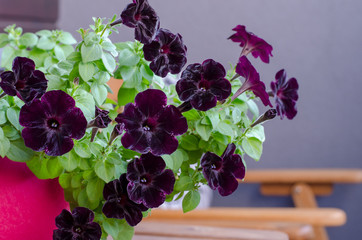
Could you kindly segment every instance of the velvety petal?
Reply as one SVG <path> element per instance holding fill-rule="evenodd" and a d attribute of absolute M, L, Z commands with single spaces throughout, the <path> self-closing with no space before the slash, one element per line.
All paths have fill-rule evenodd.
<path fill-rule="evenodd" d="M 90 209 L 83 207 L 76 207 L 72 212 L 72 216 L 73 214 L 75 224 L 82 225 L 84 225 L 88 223 L 93 221 L 94 219 L 94 213 Z"/>
<path fill-rule="evenodd" d="M 95 222 L 91 222 L 93 223 L 88 223 L 84 228 L 84 230 L 83 237 L 88 240 L 97 240 L 101 239 L 102 232 L 101 228 L 99 224 Z"/>
<path fill-rule="evenodd" d="M 168 67 L 169 71 L 173 74 L 177 74 L 181 71 L 183 67 L 186 63 L 187 61 L 187 57 L 186 59 L 185 55 L 179 54 L 168 54 L 168 61 L 169 59 Z"/>
<path fill-rule="evenodd" d="M 117 179 L 107 183 L 106 183 L 103 189 L 103 196 L 106 201 L 107 201 L 117 196 L 118 194 L 119 193 L 123 191 L 122 188 L 120 181 Z"/>
<path fill-rule="evenodd" d="M 197 82 L 201 80 L 201 76 L 203 68 L 200 63 L 194 63 L 196 64 L 191 64 L 187 66 L 185 70 L 182 72 L 181 77 L 183 79 L 193 80 L 193 81 Z"/>
<path fill-rule="evenodd" d="M 166 169 L 163 173 L 157 176 L 153 179 L 152 184 L 155 188 L 165 193 L 166 194 L 171 194 L 173 190 L 175 181 L 174 173 L 170 169 Z"/>
<path fill-rule="evenodd" d="M 229 173 L 220 172 L 218 176 L 218 183 L 219 185 L 218 190 L 221 196 L 227 196 L 234 192 L 237 188 L 238 186 L 238 182 L 234 176 L 233 176 Z"/>
<path fill-rule="evenodd" d="M 21 96 L 21 97 L 25 103 L 30 103 L 33 99 L 38 98 L 40 98 L 45 93 L 47 88 L 48 82 L 43 72 L 36 70 L 27 78 L 26 85 L 23 89 L 19 89 L 18 91 Z"/>
<path fill-rule="evenodd" d="M 126 211 L 124 213 L 126 222 L 131 226 L 136 226 L 142 220 L 143 216 L 141 211 L 137 208 L 133 206 L 129 207 L 127 207 Z"/>
<path fill-rule="evenodd" d="M 136 26 L 137 21 L 135 20 L 134 16 L 136 12 L 137 7 L 136 3 L 129 3 L 122 12 L 121 15 L 122 20 L 122 24 L 123 24 L 129 27 L 133 28 L 137 27 Z"/>
<path fill-rule="evenodd" d="M 237 166 L 233 169 L 233 174 L 236 178 L 243 179 L 244 179 L 246 170 L 243 162 L 240 155 L 234 154 L 232 157 L 232 161 L 236 163 Z"/>
<path fill-rule="evenodd" d="M 62 229 L 71 229 L 74 224 L 74 220 L 72 214 L 67 210 L 63 209 L 60 215 L 58 215 L 55 219 L 55 223 L 57 228 Z"/>
<path fill-rule="evenodd" d="M 94 126 L 100 128 L 106 128 L 108 125 L 112 120 L 108 115 L 109 113 L 109 111 L 103 110 L 99 108 L 96 105 L 95 109 L 95 113 Z"/>
<path fill-rule="evenodd" d="M 197 91 L 198 90 L 197 87 L 196 82 L 192 80 L 191 81 L 183 78 L 181 78 L 176 84 L 176 90 L 181 101 L 189 101 L 192 97 Z"/>
<path fill-rule="evenodd" d="M 36 99 L 29 105 L 23 105 L 20 111 L 19 118 L 19 123 L 24 127 L 45 127 L 46 125 L 46 116 L 44 112 L 43 106 L 40 100 Z"/>
<path fill-rule="evenodd" d="M 146 207 L 151 208 L 156 208 L 163 204 L 166 198 L 166 194 L 163 192 L 155 188 L 149 187 L 147 188 L 145 188 L 143 192 L 143 203 Z"/>
<path fill-rule="evenodd" d="M 265 63 L 269 63 L 269 56 L 273 56 L 272 54 L 272 50 L 273 50 L 272 46 L 267 43 L 263 40 L 261 38 L 261 41 L 258 41 L 258 43 L 254 45 L 254 49 L 252 52 L 253 57 L 256 58 L 260 57 L 261 60 Z"/>
<path fill-rule="evenodd" d="M 144 91 L 139 93 L 136 95 L 135 100 L 136 105 L 143 114 L 148 117 L 151 117 L 157 114 L 166 106 L 167 102 L 167 98 L 166 94 L 162 91 L 157 89 L 148 89 Z"/>
<path fill-rule="evenodd" d="M 294 78 L 290 78 L 292 79 L 289 79 L 284 88 L 283 92 L 283 96 L 288 99 L 290 99 L 294 101 L 297 101 L 298 99 L 298 95 L 297 91 L 299 87 L 297 80 Z"/>
<path fill-rule="evenodd" d="M 57 229 L 53 230 L 53 240 L 73 240 L 73 233 L 69 231 L 59 230 L 61 229 Z"/>
<path fill-rule="evenodd" d="M 45 129 L 41 128 L 24 128 L 22 131 L 22 136 L 24 140 L 25 145 L 35 151 L 40 151 L 45 150 L 48 139 L 48 135 Z"/>
<path fill-rule="evenodd" d="M 45 112 L 51 114 L 49 115 L 61 116 L 66 113 L 69 109 L 75 107 L 75 102 L 73 98 L 69 95 L 63 91 L 59 90 L 53 90 L 48 92 L 42 97 L 41 101 L 45 109 L 44 110 Z"/>
<path fill-rule="evenodd" d="M 178 142 L 176 138 L 165 131 L 160 130 L 152 136 L 152 138 L 150 144 L 151 149 L 151 153 L 158 156 L 160 155 L 167 154 L 171 154 L 176 150 L 178 146 Z"/>
<path fill-rule="evenodd" d="M 226 72 L 223 66 L 219 63 L 211 59 L 207 59 L 202 63 L 203 75 L 204 79 L 209 80 L 216 80 L 220 78 L 224 78 L 226 74 Z"/>
<path fill-rule="evenodd" d="M 200 162 L 202 167 L 204 168 L 208 168 L 212 166 L 212 164 L 216 163 L 217 162 L 221 162 L 222 160 L 222 158 L 214 153 L 210 152 L 206 152 L 202 157 Z"/>
<path fill-rule="evenodd" d="M 116 120 L 116 122 L 124 124 L 124 128 L 127 129 L 131 129 L 133 130 L 141 128 L 141 124 L 145 119 L 145 118 L 136 106 L 132 103 L 128 103 L 124 108 L 124 112 L 118 115 L 115 120 Z"/>
<path fill-rule="evenodd" d="M 116 201 L 117 200 L 112 200 L 114 201 L 106 201 L 102 208 L 102 211 L 104 215 L 108 218 L 113 218 L 122 219 L 125 217 L 125 213 L 123 207 L 120 206 Z"/>
<path fill-rule="evenodd" d="M 51 134 L 48 133 L 48 137 L 47 142 L 44 149 L 45 153 L 50 156 L 60 156 L 68 152 L 73 148 L 74 144 L 72 139 L 68 137 L 58 134 L 55 133 Z"/>
<path fill-rule="evenodd" d="M 143 132 L 139 131 L 130 131 L 132 132 L 127 132 L 122 136 L 121 141 L 123 147 L 136 151 L 140 153 L 147 153 L 150 149 L 149 139 L 148 138 Z"/>
<path fill-rule="evenodd" d="M 145 171 L 142 164 L 142 166 L 136 166 L 136 164 L 139 165 L 141 164 L 138 158 L 137 158 L 128 163 L 127 168 L 127 180 L 132 181 L 139 181 L 140 176 L 142 173 L 143 175 Z M 143 169 L 140 169 L 141 168 Z M 128 185 L 129 187 L 129 184 Z"/>
<path fill-rule="evenodd" d="M 233 143 L 229 144 L 228 144 L 226 148 L 221 157 L 223 159 L 227 158 L 231 158 L 234 153 L 236 149 L 236 145 Z"/>
<path fill-rule="evenodd" d="M 160 43 L 157 41 L 153 41 L 149 44 L 147 44 L 143 46 L 144 57 L 147 61 L 151 61 L 155 59 L 159 54 L 160 47 Z"/>
<path fill-rule="evenodd" d="M 81 109 L 75 107 L 68 111 L 67 111 L 63 118 L 63 120 L 61 123 L 62 134 L 66 136 L 68 136 L 75 139 L 80 139 L 84 136 L 87 126 L 87 121 Z"/>
<path fill-rule="evenodd" d="M 157 175 L 159 174 L 165 169 L 166 165 L 164 161 L 161 156 L 156 156 L 150 153 L 145 154 L 141 155 L 140 161 L 145 171 L 146 172 L 152 175 Z"/>
<path fill-rule="evenodd" d="M 127 190 L 129 198 L 134 202 L 138 204 L 141 204 L 143 201 L 143 188 L 141 184 L 130 182 L 129 184 L 128 182 Z"/>
<path fill-rule="evenodd" d="M 217 97 L 212 94 L 211 92 L 207 91 L 199 91 L 195 93 L 190 102 L 193 107 L 198 110 L 202 111 L 206 111 L 216 106 L 217 102 Z"/>
<path fill-rule="evenodd" d="M 180 135 L 184 134 L 187 130 L 188 128 L 187 121 L 186 119 L 176 107 L 172 105 L 168 105 L 161 114 L 158 120 L 159 124 L 158 128 L 162 128 L 167 132 L 174 135 Z"/>
<path fill-rule="evenodd" d="M 168 66 L 168 58 L 164 55 L 160 55 L 154 59 L 150 64 L 150 69 L 157 75 L 161 77 L 166 77 L 169 71 Z"/>
<path fill-rule="evenodd" d="M 15 96 L 17 92 L 15 86 L 16 81 L 14 73 L 10 71 L 5 71 L 0 74 L 0 86 L 6 94 L 11 96 Z"/>
<path fill-rule="evenodd" d="M 217 100 L 221 101 L 226 99 L 230 96 L 231 92 L 231 86 L 230 82 L 226 79 L 224 78 L 220 78 L 220 79 L 212 81 L 211 82 L 210 88 L 210 92 L 214 94 L 217 98 Z"/>
<path fill-rule="evenodd" d="M 30 76 L 35 69 L 35 65 L 34 61 L 28 58 L 22 57 L 16 57 L 13 61 L 13 65 L 12 69 L 15 75 L 15 78 L 21 80 L 26 78 Z"/>

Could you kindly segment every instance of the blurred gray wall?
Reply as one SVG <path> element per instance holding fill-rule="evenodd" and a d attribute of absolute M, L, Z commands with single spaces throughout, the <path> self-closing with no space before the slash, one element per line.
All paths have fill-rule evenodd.
<path fill-rule="evenodd" d="M 231 29 L 238 24 L 246 25 L 248 30 L 263 38 L 273 46 L 273 57 L 270 64 L 264 64 L 259 59 L 249 58 L 260 73 L 262 79 L 268 87 L 278 69 L 285 68 L 289 77 L 297 77 L 300 86 L 297 117 L 292 121 L 276 119 L 265 124 L 266 138 L 263 155 L 259 163 L 247 158 L 248 168 L 362 168 L 362 131 L 360 125 L 362 117 L 361 99 L 362 79 L 362 2 L 353 0 L 222 0 L 149 0 L 160 16 L 161 26 L 182 35 L 188 48 L 188 63 L 201 62 L 205 59 L 212 58 L 228 67 L 230 63 L 235 64 L 241 50 L 238 45 L 226 39 L 232 33 Z M 120 0 L 61 0 L 58 27 L 73 33 L 80 27 L 87 27 L 93 16 L 110 17 L 115 13 L 119 14 L 130 1 Z M 362 185 L 338 185 L 332 196 L 318 199 L 321 206 L 342 208 L 347 212 L 348 222 L 345 226 L 328 230 L 334 239 L 360 239 L 362 235 L 362 209 L 360 205 L 362 198 Z M 245 206 L 283 206 L 292 204 L 290 198 L 265 198 L 259 194 L 257 185 L 241 185 L 235 194 L 225 198 L 214 195 L 214 205 Z M 133 31 L 122 26 L 119 35 L 113 39 L 124 41 L 133 39 Z"/>

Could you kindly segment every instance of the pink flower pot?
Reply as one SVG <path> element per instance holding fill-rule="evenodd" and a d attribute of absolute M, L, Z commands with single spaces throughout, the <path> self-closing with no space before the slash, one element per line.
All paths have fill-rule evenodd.
<path fill-rule="evenodd" d="M 69 208 L 67 203 L 64 199 L 63 189 L 59 186 L 58 179 L 46 180 L 41 180 L 34 176 L 25 163 L 14 162 L 6 158 L 0 158 L 0 240 L 16 240 L 20 239 L 35 240 L 48 240 L 52 239 L 52 233 L 55 228 L 55 217 L 65 208 Z"/>

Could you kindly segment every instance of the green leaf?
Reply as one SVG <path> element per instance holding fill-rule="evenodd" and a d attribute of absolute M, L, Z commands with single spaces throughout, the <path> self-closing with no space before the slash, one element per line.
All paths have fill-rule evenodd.
<path fill-rule="evenodd" d="M 113 164 L 122 164 L 122 159 L 121 155 L 115 152 L 113 152 L 109 154 L 108 155 L 106 159 L 107 162 Z"/>
<path fill-rule="evenodd" d="M 176 182 L 174 188 L 177 191 L 182 192 L 180 191 L 185 191 L 192 190 L 194 186 L 194 184 L 192 178 L 189 176 L 181 176 Z"/>
<path fill-rule="evenodd" d="M 98 177 L 102 179 L 106 182 L 109 182 L 114 179 L 114 174 L 115 172 L 114 165 L 110 164 L 106 162 L 102 162 L 101 160 L 98 160 L 94 167 L 96 173 Z"/>
<path fill-rule="evenodd" d="M 6 137 L 11 141 L 19 139 L 21 137 L 18 130 L 13 127 L 12 125 L 8 124 L 4 126 L 3 125 L 2 129 L 4 133 L 5 137 Z M 5 119 L 5 116 L 4 117 Z"/>
<path fill-rule="evenodd" d="M 73 52 L 69 54 L 67 58 L 68 61 L 80 62 L 82 59 L 80 52 Z"/>
<path fill-rule="evenodd" d="M 114 58 L 111 54 L 104 52 L 103 51 L 102 57 L 102 61 L 104 65 L 108 72 L 109 70 L 110 74 L 111 72 L 112 74 L 116 67 L 116 62 Z"/>
<path fill-rule="evenodd" d="M 128 103 L 134 102 L 135 97 L 137 93 L 137 90 L 133 88 L 125 88 L 121 87 L 118 92 L 118 104 L 119 106 L 123 106 L 127 104 Z"/>
<path fill-rule="evenodd" d="M 137 65 L 137 64 L 140 60 L 140 58 L 135 52 L 131 50 L 126 48 L 119 52 L 119 65 L 122 66 L 133 66 Z"/>
<path fill-rule="evenodd" d="M 142 77 L 138 67 L 136 66 L 123 66 L 119 68 L 119 70 L 121 74 L 122 79 L 124 80 L 123 87 L 128 88 L 134 88 L 140 85 L 142 80 Z"/>
<path fill-rule="evenodd" d="M 90 62 L 86 63 L 80 62 L 79 65 L 79 73 L 83 80 L 87 82 L 88 81 L 92 78 L 96 71 L 96 68 L 94 64 Z"/>
<path fill-rule="evenodd" d="M 88 92 L 80 88 L 76 90 L 74 95 L 73 96 L 76 102 L 76 106 L 80 108 L 87 119 L 88 121 L 94 117 L 95 111 L 95 103 L 92 95 Z"/>
<path fill-rule="evenodd" d="M 51 31 L 47 30 L 41 30 L 37 32 L 36 31 L 36 35 L 43 37 L 48 37 L 52 36 L 52 35 Z"/>
<path fill-rule="evenodd" d="M 97 105 L 101 106 L 103 104 L 107 97 L 107 88 L 102 84 L 100 85 L 96 83 L 92 83 L 91 88 L 91 92 L 94 98 Z"/>
<path fill-rule="evenodd" d="M 247 102 L 247 104 L 251 112 L 253 113 L 255 119 L 256 118 L 259 116 L 259 111 L 258 107 L 254 101 L 250 99 Z"/>
<path fill-rule="evenodd" d="M 257 161 L 260 159 L 262 152 L 262 142 L 256 138 L 254 137 L 250 137 L 252 138 L 245 138 L 243 139 L 241 144 L 244 151 L 252 158 Z"/>
<path fill-rule="evenodd" d="M 105 182 L 97 177 L 89 180 L 88 181 L 86 188 L 86 192 L 89 200 L 95 202 L 93 201 L 98 201 L 103 199 L 103 190 L 105 183 Z"/>
<path fill-rule="evenodd" d="M 102 225 L 105 231 L 106 232 L 110 235 L 111 235 L 113 239 L 132 240 L 134 233 L 134 228 L 132 227 L 123 219 L 122 220 L 113 218 L 107 218 L 105 216 L 103 222 L 102 220 Z"/>
<path fill-rule="evenodd" d="M 193 210 L 199 205 L 200 201 L 200 195 L 198 191 L 192 190 L 193 191 L 189 191 L 185 196 L 182 202 L 182 206 L 184 214 L 185 213 Z"/>
<path fill-rule="evenodd" d="M 142 76 L 146 79 L 151 82 L 153 81 L 154 74 L 150 68 L 146 63 L 145 63 L 141 65 L 140 69 Z M 160 87 L 164 87 L 161 85 L 165 82 L 161 81 L 160 82 Z"/>
<path fill-rule="evenodd" d="M 180 144 L 183 149 L 191 151 L 196 150 L 198 150 L 199 140 L 196 136 L 192 135 L 185 135 L 181 137 L 181 142 Z"/>
<path fill-rule="evenodd" d="M 241 114 L 242 114 L 240 110 L 238 108 L 234 108 L 232 112 L 232 115 L 233 123 L 236 124 L 240 122 L 242 118 Z"/>
<path fill-rule="evenodd" d="M 24 162 L 30 160 L 34 155 L 34 151 L 31 149 L 25 146 L 24 142 L 22 138 L 10 142 L 10 147 L 7 153 L 7 157 L 12 160 L 15 161 L 20 162 Z"/>
<path fill-rule="evenodd" d="M 54 48 L 54 52 L 56 57 L 59 61 L 61 61 L 66 59 L 65 54 L 63 50 L 60 46 L 56 45 Z"/>
<path fill-rule="evenodd" d="M 266 141 L 265 140 L 264 127 L 262 125 L 258 125 L 254 127 L 249 130 L 245 135 L 245 136 L 249 138 L 254 137 L 261 141 L 262 142 Z"/>
<path fill-rule="evenodd" d="M 56 42 L 48 38 L 49 37 L 41 36 L 37 44 L 37 47 L 44 50 L 51 50 L 55 47 L 56 43 Z"/>
<path fill-rule="evenodd" d="M 3 67 L 7 69 L 12 69 L 12 64 L 13 60 L 15 57 L 15 50 L 10 46 L 6 46 L 2 49 L 1 60 L 1 67 Z"/>
<path fill-rule="evenodd" d="M 5 111 L 0 110 L 0 125 L 2 125 L 7 122 L 6 116 L 5 115 Z"/>
<path fill-rule="evenodd" d="M 219 113 L 217 112 L 208 111 L 207 113 L 206 111 L 207 116 L 211 123 L 214 129 L 215 128 L 216 128 L 220 122 L 220 120 Z"/>
<path fill-rule="evenodd" d="M 38 37 L 35 34 L 31 33 L 26 33 L 20 37 L 19 42 L 22 45 L 26 47 L 32 47 L 36 45 L 38 41 Z"/>
<path fill-rule="evenodd" d="M 183 162 L 188 160 L 188 156 L 186 152 L 180 149 L 177 149 L 175 152 L 170 155 L 164 155 L 162 156 L 166 164 L 166 166 L 175 172 L 177 172 L 181 166 Z"/>
<path fill-rule="evenodd" d="M 196 120 L 200 119 L 200 114 L 194 109 L 191 110 L 183 113 L 182 113 L 185 118 L 187 118 L 187 120 Z"/>
<path fill-rule="evenodd" d="M 8 138 L 6 137 L 5 136 L 5 135 L 2 128 L 0 126 L 0 155 L 1 157 L 5 157 L 7 153 L 10 148 L 10 142 Z"/>
<path fill-rule="evenodd" d="M 79 160 L 79 158 L 77 154 L 72 150 L 72 151 L 59 157 L 58 158 L 60 163 L 63 167 L 65 170 L 70 172 L 77 168 Z"/>
<path fill-rule="evenodd" d="M 57 157 L 44 157 L 36 156 L 31 159 L 31 160 L 26 162 L 27 165 L 32 172 L 40 179 L 51 179 L 57 177 L 62 173 L 63 169 L 60 163 L 59 162 Z"/>
<path fill-rule="evenodd" d="M 102 48 L 99 44 L 95 44 L 88 46 L 87 47 L 84 43 L 81 48 L 81 54 L 83 62 L 86 63 L 94 61 L 102 58 L 102 54 L 103 54 Z"/>
<path fill-rule="evenodd" d="M 62 173 L 59 177 L 59 183 L 63 189 L 70 188 L 71 184 L 72 175 L 69 173 Z"/>
<path fill-rule="evenodd" d="M 77 175 L 74 175 L 71 180 L 71 187 L 73 188 L 77 188 L 81 187 L 83 179 L 83 177 L 81 173 L 77 173 Z"/>
<path fill-rule="evenodd" d="M 61 43 L 68 45 L 71 45 L 76 43 L 77 42 L 73 36 L 68 32 L 62 32 L 58 39 Z"/>
<path fill-rule="evenodd" d="M 7 117 L 10 122 L 17 130 L 21 130 L 22 128 L 22 127 L 19 123 L 19 114 L 20 110 L 17 110 L 13 108 L 8 108 L 7 113 Z"/>
<path fill-rule="evenodd" d="M 225 136 L 230 136 L 233 140 L 234 134 L 234 132 L 232 128 L 229 123 L 224 122 L 220 122 L 217 126 L 216 130 L 222 134 L 227 135 Z"/>
<path fill-rule="evenodd" d="M 4 33 L 0 33 L 0 48 L 3 48 L 8 42 L 8 35 Z"/>
<path fill-rule="evenodd" d="M 198 121 L 195 126 L 196 130 L 196 131 L 200 136 L 203 140 L 208 141 L 210 137 L 212 131 L 212 127 L 209 125 L 205 125 L 200 122 L 202 121 Z"/>

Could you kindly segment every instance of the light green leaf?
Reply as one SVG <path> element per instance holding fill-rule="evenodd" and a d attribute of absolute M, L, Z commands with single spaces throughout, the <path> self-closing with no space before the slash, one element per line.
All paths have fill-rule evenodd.
<path fill-rule="evenodd" d="M 62 32 L 58 39 L 61 43 L 68 45 L 71 45 L 76 43 L 77 42 L 73 36 L 68 32 Z"/>
<path fill-rule="evenodd" d="M 37 47 L 44 50 L 51 50 L 55 47 L 56 43 L 56 42 L 52 40 L 47 37 L 41 36 L 37 44 Z"/>
<path fill-rule="evenodd" d="M 60 163 L 63 167 L 65 170 L 70 172 L 74 170 L 78 165 L 79 159 L 78 155 L 72 150 L 72 151 L 59 157 L 58 158 Z"/>
<path fill-rule="evenodd" d="M 3 67 L 7 69 L 12 69 L 12 64 L 13 60 L 15 57 L 15 50 L 10 46 L 6 46 L 2 49 L 1 60 L 1 67 Z"/>
<path fill-rule="evenodd" d="M 30 160 L 34 155 L 34 151 L 31 149 L 25 146 L 24 142 L 22 138 L 10 142 L 10 148 L 7 153 L 7 157 L 12 160 L 15 161 L 20 162 L 24 162 Z"/>
<path fill-rule="evenodd" d="M 116 62 L 114 58 L 111 54 L 104 52 L 103 51 L 102 57 L 102 61 L 104 65 L 108 72 L 109 70 L 110 74 L 111 72 L 112 74 L 116 67 Z"/>
<path fill-rule="evenodd" d="M 242 140 L 242 144 L 241 144 L 244 151 L 252 158 L 257 161 L 260 159 L 262 152 L 263 147 L 262 146 L 262 142 L 256 138 L 254 137 L 250 137 L 252 138 L 245 138 Z"/>
<path fill-rule="evenodd" d="M 129 49 L 126 48 L 119 52 L 119 65 L 122 66 L 134 66 L 140 61 L 140 57 L 133 51 Z"/>
<path fill-rule="evenodd" d="M 17 110 L 13 108 L 8 108 L 7 113 L 7 118 L 10 122 L 17 130 L 21 130 L 22 128 L 20 124 L 19 123 L 19 114 L 20 110 Z"/>
<path fill-rule="evenodd" d="M 54 48 L 54 52 L 56 57 L 59 61 L 61 61 L 66 59 L 65 54 L 63 50 L 60 46 L 56 45 Z"/>
<path fill-rule="evenodd" d="M 88 121 L 94 117 L 95 111 L 95 103 L 92 95 L 88 92 L 80 88 L 76 90 L 74 95 L 73 96 L 76 102 L 76 106 L 80 108 L 87 119 Z"/>
<path fill-rule="evenodd" d="M 191 151 L 198 150 L 199 140 L 200 139 L 193 135 L 185 135 L 181 137 L 181 141 L 180 144 L 183 149 Z"/>
<path fill-rule="evenodd" d="M 94 64 L 90 62 L 86 63 L 80 62 L 79 65 L 79 73 L 83 80 L 87 82 L 88 81 L 92 78 L 96 71 L 96 68 Z"/>
<path fill-rule="evenodd" d="M 217 126 L 216 130 L 222 134 L 227 135 L 225 136 L 230 136 L 232 139 L 234 136 L 234 132 L 231 126 L 229 126 L 231 125 L 224 122 L 220 122 Z"/>
<path fill-rule="evenodd" d="M 137 66 L 123 66 L 119 68 L 123 81 L 124 79 L 123 87 L 128 88 L 134 88 L 138 87 L 141 83 L 142 79 L 142 76 Z"/>
<path fill-rule="evenodd" d="M 253 100 L 249 99 L 247 102 L 247 104 L 250 110 L 254 116 L 254 118 L 257 118 L 259 115 L 259 109 L 255 102 Z"/>
<path fill-rule="evenodd" d="M 104 221 L 102 221 L 102 225 L 104 229 L 108 234 L 112 236 L 113 239 L 132 240 L 134 233 L 134 228 L 127 224 L 127 223 L 123 218 L 122 220 L 113 218 L 108 218 L 104 217 Z"/>
<path fill-rule="evenodd" d="M 102 58 L 102 47 L 99 45 L 101 44 L 95 44 L 88 46 L 87 47 L 84 43 L 81 48 L 81 54 L 83 62 L 86 63 L 94 61 Z"/>
<path fill-rule="evenodd" d="M 265 141 L 265 137 L 264 128 L 262 125 L 258 125 L 254 127 L 249 130 L 245 135 L 245 136 L 249 138 L 254 137 L 256 138 L 262 142 L 263 142 Z"/>
<path fill-rule="evenodd" d="M 42 158 L 38 156 L 34 156 L 31 160 L 26 162 L 27 165 L 34 174 L 40 179 L 51 179 L 57 177 L 62 173 L 63 169 L 61 165 L 56 157 L 46 157 Z"/>
<path fill-rule="evenodd" d="M 13 141 L 19 139 L 21 137 L 18 130 L 15 129 L 12 125 L 8 124 L 4 126 L 3 125 L 2 129 L 4 133 L 5 137 L 6 137 L 11 141 Z M 0 115 L 1 117 L 1 113 Z M 5 116 L 4 117 L 5 119 Z"/>
<path fill-rule="evenodd" d="M 70 173 L 62 173 L 59 177 L 59 183 L 63 189 L 66 189 L 70 187 L 72 176 Z"/>
<path fill-rule="evenodd" d="M 196 131 L 204 141 L 208 141 L 210 137 L 212 131 L 212 127 L 209 125 L 205 125 L 200 122 L 202 121 L 198 121 L 195 126 L 196 130 Z"/>
<path fill-rule="evenodd" d="M 198 191 L 192 190 L 193 191 L 189 191 L 185 196 L 182 202 L 182 206 L 184 214 L 185 213 L 193 210 L 199 205 L 200 201 L 200 195 Z"/>
<path fill-rule="evenodd" d="M 118 94 L 118 104 L 119 106 L 123 106 L 127 104 L 128 103 L 133 102 L 137 93 L 136 89 L 132 88 L 125 88 L 123 87 L 119 89 Z"/>
<path fill-rule="evenodd" d="M 97 177 L 89 180 L 88 181 L 86 188 L 87 195 L 89 200 L 95 202 L 93 201 L 98 201 L 103 199 L 103 195 L 102 195 L 105 182 Z"/>
<path fill-rule="evenodd" d="M 181 176 L 176 182 L 174 188 L 177 191 L 182 192 L 180 191 L 185 191 L 192 190 L 194 186 L 194 184 L 191 177 L 189 176 Z"/>
<path fill-rule="evenodd" d="M 242 118 L 241 114 L 242 114 L 240 110 L 238 108 L 234 108 L 232 112 L 232 115 L 233 123 L 236 124 L 240 122 Z"/>
<path fill-rule="evenodd" d="M 115 152 L 113 152 L 109 154 L 108 155 L 106 159 L 106 161 L 112 164 L 122 164 L 122 159 L 121 155 Z"/>
<path fill-rule="evenodd" d="M 52 35 L 51 31 L 47 30 L 41 30 L 37 32 L 36 31 L 36 35 L 43 37 L 50 37 Z"/>
<path fill-rule="evenodd" d="M 143 77 L 149 81 L 152 82 L 153 80 L 154 75 L 152 71 L 149 66 L 145 63 L 141 65 L 140 70 Z M 160 87 L 164 87 L 164 82 L 162 81 L 160 81 Z"/>
<path fill-rule="evenodd" d="M 91 92 L 97 104 L 97 105 L 101 106 L 103 104 L 107 97 L 107 88 L 103 85 L 104 84 L 100 85 L 96 83 L 93 83 L 91 86 Z"/>
<path fill-rule="evenodd" d="M 5 136 L 5 135 L 2 128 L 0 126 L 0 155 L 1 157 L 5 157 L 7 153 L 10 148 L 10 142 L 8 138 L 6 137 Z"/>
<path fill-rule="evenodd" d="M 74 52 L 70 53 L 67 57 L 68 62 L 69 61 L 80 62 L 82 59 L 80 52 Z"/>
<path fill-rule="evenodd" d="M 20 37 L 19 42 L 22 45 L 26 47 L 32 47 L 36 45 L 38 40 L 38 38 L 35 34 L 31 33 L 26 33 Z"/>
<path fill-rule="evenodd" d="M 181 166 L 183 162 L 188 160 L 188 156 L 186 152 L 180 149 L 177 149 L 175 152 L 170 155 L 163 155 L 162 157 L 164 160 L 166 164 L 166 166 L 175 172 L 177 172 Z"/>
<path fill-rule="evenodd" d="M 4 33 L 0 33 L 0 48 L 3 48 L 8 42 L 8 35 Z"/>
<path fill-rule="evenodd" d="M 114 179 L 114 174 L 115 172 L 114 165 L 110 164 L 106 162 L 99 161 L 95 164 L 94 168 L 96 173 L 98 177 L 102 179 L 106 182 L 109 182 Z"/>

